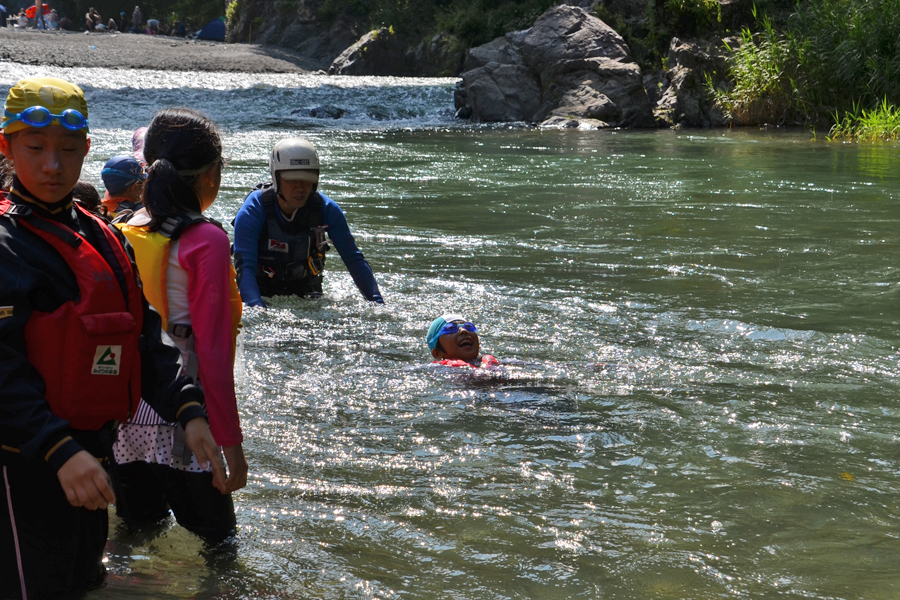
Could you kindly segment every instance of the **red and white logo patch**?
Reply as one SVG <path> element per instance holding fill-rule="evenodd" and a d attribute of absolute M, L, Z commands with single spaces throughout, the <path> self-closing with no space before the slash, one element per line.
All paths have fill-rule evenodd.
<path fill-rule="evenodd" d="M 268 239 L 268 250 L 277 252 L 288 253 L 288 243 L 272 239 Z"/>

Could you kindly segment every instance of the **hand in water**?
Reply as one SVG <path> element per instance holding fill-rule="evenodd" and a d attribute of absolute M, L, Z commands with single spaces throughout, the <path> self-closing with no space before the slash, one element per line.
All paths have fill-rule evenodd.
<path fill-rule="evenodd" d="M 212 464 L 213 480 L 213 486 L 223 494 L 228 493 L 225 484 L 225 475 L 224 466 L 216 444 L 209 429 L 206 418 L 198 417 L 189 421 L 185 427 L 186 443 L 196 457 L 199 464 L 204 467 Z"/>
<path fill-rule="evenodd" d="M 75 507 L 82 507 L 89 510 L 107 509 L 110 503 L 115 503 L 115 496 L 111 486 L 108 474 L 97 459 L 87 451 L 83 450 L 78 452 L 68 459 L 57 472 L 58 478 L 69 503 Z"/>
<path fill-rule="evenodd" d="M 249 468 L 242 449 L 242 445 L 237 445 L 223 448 L 223 450 L 227 464 L 229 473 L 228 478 L 225 482 L 226 491 L 230 493 L 244 487 L 247 482 L 248 468 Z"/>

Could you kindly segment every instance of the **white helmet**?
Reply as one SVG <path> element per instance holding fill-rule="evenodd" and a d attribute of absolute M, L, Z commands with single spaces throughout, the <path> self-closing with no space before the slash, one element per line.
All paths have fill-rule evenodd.
<path fill-rule="evenodd" d="M 310 181 L 314 183 L 318 183 L 320 164 L 318 154 L 313 144 L 302 138 L 290 138 L 279 142 L 275 145 L 270 155 L 269 164 L 273 187 L 277 190 L 278 179 L 275 174 L 280 172 L 282 178 L 288 180 L 301 180 Z"/>

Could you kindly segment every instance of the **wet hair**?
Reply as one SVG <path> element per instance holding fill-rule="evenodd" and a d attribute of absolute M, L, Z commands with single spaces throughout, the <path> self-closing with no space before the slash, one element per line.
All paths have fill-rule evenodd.
<path fill-rule="evenodd" d="M 72 192 L 73 199 L 89 211 L 100 214 L 100 210 L 101 202 L 98 190 L 90 183 L 82 181 L 78 181 L 75 185 Z"/>
<path fill-rule="evenodd" d="M 12 163 L 6 159 L 4 155 L 0 154 L 0 190 L 6 191 L 12 188 L 13 178 L 14 171 Z"/>
<path fill-rule="evenodd" d="M 200 212 L 200 200 L 194 188 L 198 176 L 222 161 L 222 143 L 216 124 L 204 114 L 188 108 L 169 108 L 156 112 L 146 132 L 143 151 L 148 167 L 143 196 L 143 202 L 151 217 L 150 230 L 158 230 L 165 220 L 188 212 Z"/>

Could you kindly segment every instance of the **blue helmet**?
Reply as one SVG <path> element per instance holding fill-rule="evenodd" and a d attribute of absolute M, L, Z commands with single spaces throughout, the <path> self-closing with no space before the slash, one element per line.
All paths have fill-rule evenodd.
<path fill-rule="evenodd" d="M 146 176 L 142 164 L 132 156 L 123 155 L 121 156 L 115 156 L 106 162 L 101 172 L 101 176 L 107 189 L 110 194 L 120 193 L 135 183 L 146 180 Z"/>

